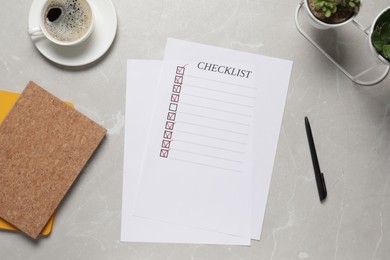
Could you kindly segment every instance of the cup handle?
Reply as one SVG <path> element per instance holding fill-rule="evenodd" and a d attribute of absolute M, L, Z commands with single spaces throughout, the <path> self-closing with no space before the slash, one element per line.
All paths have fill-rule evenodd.
<path fill-rule="evenodd" d="M 28 31 L 29 35 L 33 37 L 34 36 L 42 36 L 43 34 L 43 33 L 40 27 L 32 27 L 34 28 L 29 28 Z"/>

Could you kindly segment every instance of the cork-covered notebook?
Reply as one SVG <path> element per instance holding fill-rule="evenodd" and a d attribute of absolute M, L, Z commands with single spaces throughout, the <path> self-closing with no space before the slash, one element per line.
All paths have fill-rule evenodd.
<path fill-rule="evenodd" d="M 0 126 L 0 217 L 7 221 L 33 238 L 37 237 L 95 150 L 106 134 L 105 129 L 32 82 L 29 83 L 14 106 Z"/>
<path fill-rule="evenodd" d="M 5 91 L 1 91 L 0 89 L 0 124 L 1 124 L 18 99 L 20 95 L 21 94 Z M 53 228 L 54 222 L 54 217 L 55 213 L 54 213 L 49 220 L 41 232 L 40 235 L 45 236 L 49 235 L 51 232 Z M 15 231 L 18 229 L 1 218 L 0 219 L 0 229 L 3 230 L 11 230 Z M 74 105 L 69 102 L 65 102 L 72 107 Z"/>

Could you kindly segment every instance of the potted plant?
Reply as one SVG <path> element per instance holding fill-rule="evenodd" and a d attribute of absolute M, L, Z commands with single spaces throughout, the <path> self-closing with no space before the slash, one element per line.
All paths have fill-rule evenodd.
<path fill-rule="evenodd" d="M 351 21 L 358 13 L 360 9 L 362 4 L 362 0 L 304 0 L 306 10 L 309 16 L 314 23 L 314 26 L 320 29 L 328 29 L 337 27 L 345 24 Z"/>
<path fill-rule="evenodd" d="M 369 38 L 370 40 L 370 48 L 377 57 L 383 62 L 388 65 L 390 65 L 390 7 L 383 10 L 375 19 L 371 27 L 371 30 Z"/>

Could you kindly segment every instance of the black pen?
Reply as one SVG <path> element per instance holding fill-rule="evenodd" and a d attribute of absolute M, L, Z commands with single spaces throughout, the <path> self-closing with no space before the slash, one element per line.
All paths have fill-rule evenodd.
<path fill-rule="evenodd" d="M 326 198 L 327 194 L 327 192 L 323 173 L 320 170 L 320 168 L 316 151 L 313 138 L 311 129 L 309 121 L 307 117 L 305 117 L 305 124 L 308 141 L 310 149 L 313 166 L 316 180 L 319 197 L 321 202 Z"/>

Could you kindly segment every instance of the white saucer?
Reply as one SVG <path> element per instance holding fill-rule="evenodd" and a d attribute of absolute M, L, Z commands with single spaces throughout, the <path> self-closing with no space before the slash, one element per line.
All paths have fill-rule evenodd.
<path fill-rule="evenodd" d="M 60 46 L 51 42 L 44 37 L 32 37 L 32 41 L 40 52 L 48 59 L 58 64 L 68 66 L 80 66 L 88 64 L 98 59 L 109 49 L 115 37 L 117 29 L 117 18 L 114 6 L 110 0 L 91 0 L 90 3 L 95 15 L 95 19 L 94 30 L 89 38 L 81 44 L 76 46 Z M 29 28 L 39 26 L 39 4 L 47 0 L 34 0 L 30 9 L 29 18 Z"/>

